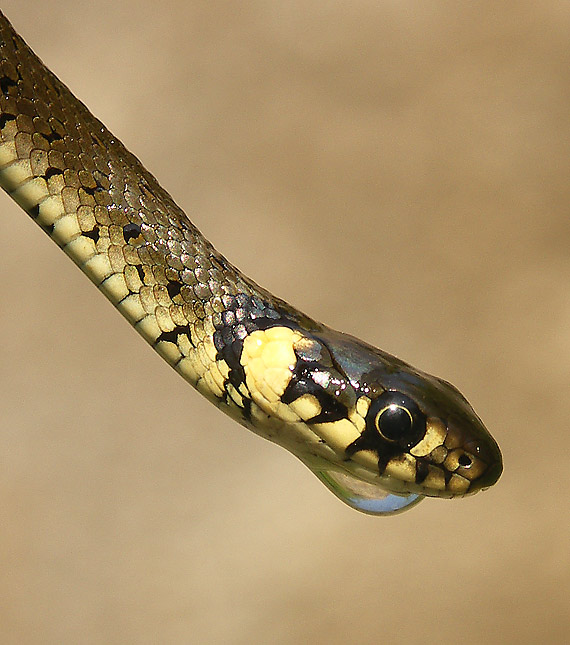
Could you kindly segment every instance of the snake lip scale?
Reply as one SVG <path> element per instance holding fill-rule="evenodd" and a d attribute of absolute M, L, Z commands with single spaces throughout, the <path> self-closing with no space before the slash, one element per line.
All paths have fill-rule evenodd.
<path fill-rule="evenodd" d="M 425 373 L 356 338 L 328 328 L 257 285 L 217 252 L 146 169 L 37 57 L 0 12 L 0 185 L 85 273 L 145 339 L 177 372 L 216 406 L 255 433 L 287 448 L 313 471 L 328 488 L 354 509 L 377 515 L 390 514 L 409 508 L 425 497 L 463 497 L 493 485 L 502 473 L 502 459 L 498 446 L 463 395 L 448 382 Z"/>

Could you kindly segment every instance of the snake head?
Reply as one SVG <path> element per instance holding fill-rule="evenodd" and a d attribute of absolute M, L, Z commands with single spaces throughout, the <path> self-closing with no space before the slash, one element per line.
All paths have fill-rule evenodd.
<path fill-rule="evenodd" d="M 330 488 L 346 502 L 366 512 L 387 512 L 385 504 L 363 509 L 357 498 L 389 498 L 388 506 L 391 512 L 412 504 L 425 496 L 451 498 L 469 495 L 495 484 L 502 471 L 502 458 L 498 446 L 463 395 L 448 382 L 420 371 L 398 359 L 353 337 L 325 328 L 307 333 L 280 327 L 256 333 L 278 337 L 281 350 L 271 352 L 280 357 L 261 371 L 254 389 L 258 394 L 257 403 L 272 415 L 297 427 L 299 442 L 288 445 L 277 436 L 270 437 L 296 454 Z M 267 391 L 277 391 L 280 400 L 269 404 Z M 251 374 L 253 361 L 246 362 L 246 373 Z"/>

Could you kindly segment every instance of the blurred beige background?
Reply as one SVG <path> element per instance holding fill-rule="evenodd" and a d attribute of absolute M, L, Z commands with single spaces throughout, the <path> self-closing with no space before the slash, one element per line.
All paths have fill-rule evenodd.
<path fill-rule="evenodd" d="M 471 643 L 564 643 L 570 638 L 568 603 L 570 589 L 568 436 L 570 363 L 569 70 L 570 7 L 566 2 L 227 1 L 113 2 L 3 0 L 2 9 L 37 53 L 148 167 L 217 247 L 256 280 L 312 315 L 456 383 L 469 398 L 503 448 L 506 472 L 494 489 L 463 501 L 427 501 L 402 517 L 379 519 L 360 515 L 341 504 L 291 455 L 243 430 L 207 404 L 155 355 L 60 251 L 4 195 L 0 201 L 1 308 L 0 641 L 11 644 L 140 643 L 432 643 L 456 640 Z"/>

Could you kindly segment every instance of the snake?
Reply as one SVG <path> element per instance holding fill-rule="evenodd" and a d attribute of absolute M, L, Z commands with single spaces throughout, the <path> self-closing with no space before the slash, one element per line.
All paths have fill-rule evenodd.
<path fill-rule="evenodd" d="M 160 356 L 202 395 L 248 430 L 283 447 L 305 464 L 337 497 L 356 510 L 373 515 L 390 515 L 411 508 L 424 498 L 461 498 L 491 487 L 502 474 L 502 457 L 499 447 L 464 396 L 449 382 L 428 374 L 363 341 L 318 322 L 249 279 L 216 250 L 141 163 L 38 58 L 0 12 L 0 185 L 77 265 Z"/>

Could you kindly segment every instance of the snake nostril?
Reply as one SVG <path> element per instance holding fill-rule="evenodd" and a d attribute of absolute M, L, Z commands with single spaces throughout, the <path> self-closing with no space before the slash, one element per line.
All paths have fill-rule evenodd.
<path fill-rule="evenodd" d="M 458 459 L 458 463 L 461 467 L 465 468 L 469 468 L 472 464 L 473 462 L 472 458 L 468 455 L 466 454 L 462 454 Z"/>

